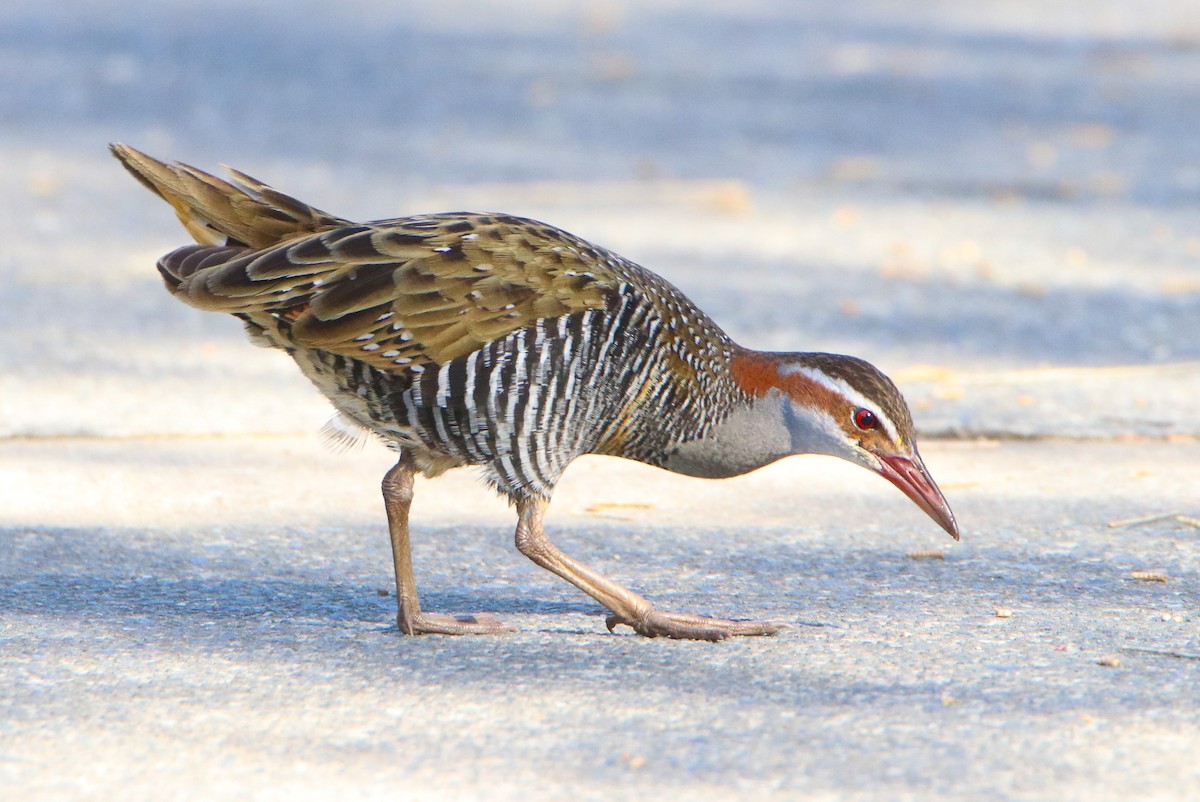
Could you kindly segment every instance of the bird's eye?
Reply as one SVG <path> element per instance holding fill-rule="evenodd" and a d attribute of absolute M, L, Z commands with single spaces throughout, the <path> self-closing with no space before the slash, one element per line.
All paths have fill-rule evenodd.
<path fill-rule="evenodd" d="M 854 412 L 853 417 L 854 422 L 857 427 L 862 430 L 873 430 L 878 428 L 879 422 L 877 416 L 870 409 L 860 408 Z"/>

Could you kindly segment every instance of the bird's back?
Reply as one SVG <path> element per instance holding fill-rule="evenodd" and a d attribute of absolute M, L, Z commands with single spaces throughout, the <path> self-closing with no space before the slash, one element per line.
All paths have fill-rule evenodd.
<path fill-rule="evenodd" d="M 169 201 L 199 242 L 162 257 L 158 268 L 174 294 L 196 307 L 239 315 L 256 338 L 286 350 L 343 414 L 413 452 L 431 474 L 458 464 L 483 464 L 498 488 L 511 494 L 547 494 L 569 461 L 580 454 L 597 451 L 659 464 L 670 445 L 699 435 L 719 420 L 737 393 L 727 375 L 733 345 L 721 330 L 670 283 L 629 261 L 552 226 L 511 215 L 450 213 L 355 224 L 316 210 L 239 173 L 237 186 L 184 166 L 168 165 L 119 145 L 113 150 L 140 179 Z"/>

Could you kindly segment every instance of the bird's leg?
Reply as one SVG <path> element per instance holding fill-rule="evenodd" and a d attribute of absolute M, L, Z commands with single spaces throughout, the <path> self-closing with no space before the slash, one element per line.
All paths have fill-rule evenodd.
<path fill-rule="evenodd" d="M 516 631 L 493 616 L 485 614 L 454 615 L 422 612 L 418 598 L 411 559 L 409 528 L 409 513 L 413 496 L 414 468 L 411 457 L 404 453 L 395 466 L 388 471 L 382 482 L 382 490 L 388 521 L 394 563 L 398 612 L 397 619 L 400 631 L 407 635 L 429 634 L 465 635 L 470 634 L 494 634 Z"/>
<path fill-rule="evenodd" d="M 606 620 L 610 632 L 616 625 L 625 624 L 643 636 L 718 641 L 733 636 L 771 635 L 786 626 L 778 622 L 722 620 L 687 614 L 661 612 L 643 597 L 610 580 L 559 550 L 546 535 L 543 526 L 543 518 L 548 501 L 544 499 L 525 499 L 517 502 L 518 522 L 515 539 L 517 548 L 535 563 L 568 581 L 598 601 L 612 613 Z"/>

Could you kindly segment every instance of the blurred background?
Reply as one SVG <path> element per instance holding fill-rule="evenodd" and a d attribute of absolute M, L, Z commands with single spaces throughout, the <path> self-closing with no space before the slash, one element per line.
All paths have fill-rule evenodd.
<path fill-rule="evenodd" d="M 330 212 L 356 219 L 460 209 L 503 211 L 537 217 L 602 244 L 670 278 L 745 346 L 847 352 L 870 359 L 900 380 L 927 435 L 1191 438 L 1200 433 L 1195 411 L 1200 385 L 1200 23 L 1192 0 L 1009 2 L 594 0 L 575 2 L 186 2 L 5 0 L 0 18 L 0 435 L 121 435 L 303 431 L 319 427 L 327 408 L 283 355 L 246 346 L 238 322 L 188 309 L 161 290 L 153 260 L 186 239 L 169 209 L 122 172 L 105 147 L 114 140 L 212 171 L 225 162 Z"/>

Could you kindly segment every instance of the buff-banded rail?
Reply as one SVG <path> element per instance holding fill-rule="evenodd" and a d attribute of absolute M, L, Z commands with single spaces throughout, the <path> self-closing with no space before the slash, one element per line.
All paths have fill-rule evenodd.
<path fill-rule="evenodd" d="M 229 182 L 181 163 L 165 163 L 118 143 L 112 152 L 136 178 L 171 205 L 194 241 L 160 258 L 158 269 L 172 295 L 199 309 L 230 313 L 242 319 L 253 341 L 284 350 L 332 404 L 343 424 L 376 433 L 399 457 L 381 483 L 394 560 L 399 629 L 406 634 L 483 634 L 513 631 L 493 615 L 430 613 L 420 607 L 410 554 L 409 513 L 416 471 L 432 477 L 459 466 L 478 466 L 487 482 L 514 504 L 517 513 L 516 546 L 527 558 L 571 583 L 609 610 L 608 629 L 624 624 L 644 636 L 710 640 L 777 633 L 782 623 L 719 619 L 665 611 L 556 548 L 542 524 L 556 485 L 572 460 L 584 454 L 610 454 L 698 478 L 739 476 L 790 455 L 821 454 L 843 458 L 889 479 L 956 540 L 959 532 L 953 514 L 918 453 L 910 410 L 893 382 L 864 359 L 828 353 L 769 353 L 742 348 L 666 279 L 618 255 L 544 223 L 509 215 L 454 212 L 357 223 L 319 211 L 235 170 Z"/>

